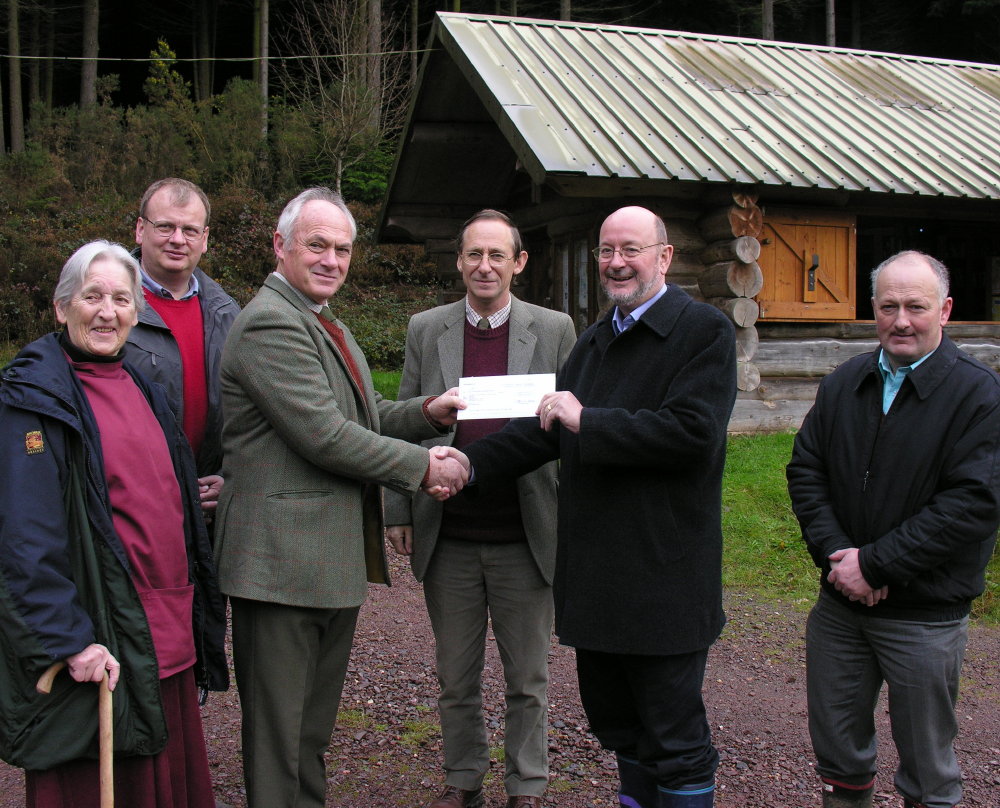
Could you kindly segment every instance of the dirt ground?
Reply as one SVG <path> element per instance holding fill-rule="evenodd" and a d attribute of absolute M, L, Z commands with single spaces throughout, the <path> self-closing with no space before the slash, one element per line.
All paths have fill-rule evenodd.
<path fill-rule="evenodd" d="M 432 637 L 419 586 L 400 561 L 393 561 L 394 587 L 374 587 L 362 613 L 338 724 L 328 756 L 329 787 L 327 805 L 336 808 L 418 808 L 438 791 L 442 781 Z M 729 624 L 710 656 L 705 691 L 715 742 L 721 754 L 716 805 L 720 807 L 812 808 L 820 804 L 806 727 L 803 632 L 806 613 L 803 604 L 764 603 L 745 595 L 728 595 Z M 588 733 L 577 690 L 572 650 L 553 643 L 550 653 L 550 785 L 545 804 L 567 808 L 607 808 L 615 805 L 616 775 L 612 757 L 601 750 Z M 1000 808 L 1000 629 L 973 627 L 962 678 L 957 749 L 965 780 L 966 808 Z M 234 688 L 229 693 L 212 695 L 203 715 L 218 798 L 236 808 L 244 807 L 239 754 L 239 702 Z M 484 680 L 487 720 L 496 753 L 486 785 L 487 808 L 504 806 L 502 748 L 502 669 L 491 637 Z M 876 786 L 876 807 L 902 805 L 891 784 L 895 760 L 882 698 L 879 713 L 881 759 Z M 25 803 L 21 772 L 0 763 L 0 808 L 18 808 Z"/>

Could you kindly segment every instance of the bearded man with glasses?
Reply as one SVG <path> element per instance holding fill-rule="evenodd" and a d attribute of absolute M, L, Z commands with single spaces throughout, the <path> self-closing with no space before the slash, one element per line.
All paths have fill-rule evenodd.
<path fill-rule="evenodd" d="M 632 206 L 616 210 L 603 222 L 595 255 L 601 284 L 614 308 L 583 333 L 558 376 L 557 391 L 543 396 L 535 419 L 516 419 L 503 430 L 465 448 L 481 496 L 498 483 L 555 459 L 561 461 L 558 497 L 558 542 L 554 580 L 555 630 L 561 643 L 575 648 L 581 699 L 593 732 L 603 747 L 616 752 L 620 776 L 619 803 L 628 808 L 711 808 L 718 762 L 701 694 L 708 650 L 723 628 L 721 495 L 727 428 L 736 393 L 734 326 L 716 307 L 695 300 L 666 280 L 673 252 L 663 221 L 648 209 Z"/>
<path fill-rule="evenodd" d="M 134 236 L 138 247 L 133 254 L 140 260 L 144 295 L 148 305 L 140 311 L 138 323 L 130 332 L 125 348 L 127 359 L 148 378 L 162 385 L 195 455 L 202 508 L 212 536 L 211 524 L 223 481 L 220 472 L 222 464 L 221 437 L 222 422 L 219 365 L 226 336 L 239 311 L 238 303 L 197 266 L 207 249 L 210 202 L 202 189 L 187 180 L 167 178 L 152 183 L 142 197 Z"/>

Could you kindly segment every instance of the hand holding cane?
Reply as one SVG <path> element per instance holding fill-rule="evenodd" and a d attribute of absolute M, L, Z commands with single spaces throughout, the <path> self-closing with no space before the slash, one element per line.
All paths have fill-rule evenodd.
<path fill-rule="evenodd" d="M 109 675 L 106 669 L 99 685 L 99 759 L 100 783 L 100 808 L 114 808 L 113 760 L 113 726 L 112 693 L 109 687 Z M 63 660 L 52 664 L 42 675 L 36 685 L 36 691 L 42 694 L 49 694 L 55 677 L 66 664 Z"/>

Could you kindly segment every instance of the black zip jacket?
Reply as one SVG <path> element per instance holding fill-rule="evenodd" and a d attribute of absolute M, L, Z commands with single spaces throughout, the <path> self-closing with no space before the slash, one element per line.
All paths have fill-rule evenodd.
<path fill-rule="evenodd" d="M 845 604 L 883 617 L 927 621 L 946 621 L 964 616 L 985 585 L 985 568 L 994 549 L 1000 512 L 1000 376 L 962 351 L 945 335 L 938 349 L 906 377 L 888 413 L 882 414 L 883 379 L 877 365 L 878 351 L 850 359 L 823 380 L 814 405 L 796 438 L 792 459 L 786 470 L 792 504 L 810 553 L 822 573 L 822 587 Z M 862 574 L 873 589 L 888 585 L 888 597 L 873 607 L 851 602 L 826 581 L 832 552 L 858 546 Z"/>

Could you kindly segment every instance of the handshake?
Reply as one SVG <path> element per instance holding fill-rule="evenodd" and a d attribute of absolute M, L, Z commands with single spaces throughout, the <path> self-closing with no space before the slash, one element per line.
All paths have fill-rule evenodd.
<path fill-rule="evenodd" d="M 444 501 L 460 492 L 469 480 L 471 466 L 468 457 L 460 451 L 450 446 L 437 446 L 430 449 L 429 467 L 421 488 L 423 492 L 439 501 Z"/>

